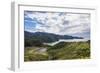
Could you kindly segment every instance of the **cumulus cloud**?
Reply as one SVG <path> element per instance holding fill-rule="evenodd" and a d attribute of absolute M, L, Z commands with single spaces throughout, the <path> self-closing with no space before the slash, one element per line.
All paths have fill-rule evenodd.
<path fill-rule="evenodd" d="M 88 36 L 87 38 L 91 37 L 89 36 L 90 34 L 90 14 L 71 13 L 63 12 L 53 12 L 37 11 L 25 11 L 24 14 L 24 19 L 25 29 L 26 31 L 37 32 L 45 32 L 57 34 L 62 35 L 71 35 L 80 36 L 84 36 L 84 37 Z"/>

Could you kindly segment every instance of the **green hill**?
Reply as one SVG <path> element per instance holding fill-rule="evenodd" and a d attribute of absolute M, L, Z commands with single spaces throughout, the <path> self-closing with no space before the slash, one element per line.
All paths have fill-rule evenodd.
<path fill-rule="evenodd" d="M 58 59 L 62 60 L 67 59 L 83 59 L 90 58 L 90 41 L 86 41 L 88 42 L 61 42 L 57 44 L 52 47 L 51 47 L 47 50 L 50 57 L 48 58 L 54 60 Z"/>
<path fill-rule="evenodd" d="M 42 46 L 42 48 L 44 48 L 48 49 L 47 50 L 41 53 L 39 49 L 37 48 L 41 48 L 41 47 L 28 47 L 30 48 L 26 47 L 25 49 L 25 53 L 24 58 L 25 61 L 37 61 L 52 60 L 66 60 L 73 59 L 71 60 L 76 59 L 90 59 L 90 41 L 86 41 L 88 42 L 61 42 L 53 46 L 48 46 L 46 45 Z"/>

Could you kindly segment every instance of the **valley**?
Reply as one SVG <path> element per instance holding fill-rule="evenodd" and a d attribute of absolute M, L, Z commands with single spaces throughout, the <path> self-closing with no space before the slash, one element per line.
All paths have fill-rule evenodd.
<path fill-rule="evenodd" d="M 44 45 L 40 47 L 32 47 L 34 46 L 30 47 L 25 47 L 25 54 L 23 55 L 25 55 L 24 59 L 26 62 L 31 61 L 38 61 L 53 60 L 65 60 L 69 59 L 67 60 L 72 59 L 89 59 L 90 57 L 90 41 L 86 41 L 82 42 L 61 42 L 53 46 Z"/>
<path fill-rule="evenodd" d="M 24 37 L 25 35 L 24 50 L 24 60 L 25 62 L 34 61 L 40 61 L 55 60 L 67 60 L 71 59 L 69 60 L 76 59 L 90 59 L 90 40 L 85 39 L 81 37 L 72 36 L 68 35 L 59 35 L 50 33 L 40 32 L 30 33 L 32 32 L 26 32 L 25 30 L 25 34 Z"/>

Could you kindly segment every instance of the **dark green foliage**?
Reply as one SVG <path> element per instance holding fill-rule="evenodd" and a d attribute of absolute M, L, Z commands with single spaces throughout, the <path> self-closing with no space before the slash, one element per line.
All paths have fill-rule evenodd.
<path fill-rule="evenodd" d="M 40 43 L 40 47 L 41 45 L 41 44 L 45 43 L 49 43 L 57 41 L 60 39 L 82 39 L 82 37 L 77 37 L 66 35 L 58 35 L 50 33 L 40 32 L 31 33 L 31 32 L 24 31 L 25 33 L 24 37 L 25 35 L 25 46 L 33 46 L 31 45 L 35 46 L 33 45 L 38 46 L 39 46 Z M 35 43 L 36 41 L 36 45 Z M 37 44 L 38 42 L 39 44 Z"/>
<path fill-rule="evenodd" d="M 41 41 L 37 39 L 25 39 L 25 47 L 30 46 L 39 46 L 39 47 L 43 45 Z"/>
<path fill-rule="evenodd" d="M 32 46 L 31 40 L 29 39 L 25 39 L 24 44 L 25 48 L 27 46 Z"/>

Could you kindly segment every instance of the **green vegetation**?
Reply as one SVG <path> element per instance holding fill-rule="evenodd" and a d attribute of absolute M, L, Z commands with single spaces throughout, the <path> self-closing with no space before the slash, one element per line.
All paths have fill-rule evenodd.
<path fill-rule="evenodd" d="M 52 60 L 60 60 L 75 59 L 89 59 L 90 57 L 90 41 L 86 41 L 88 42 L 61 42 L 53 46 L 44 45 L 42 44 L 41 46 L 37 46 L 40 44 L 30 47 L 25 47 L 24 57 L 24 61 L 37 61 Z M 44 48 L 47 48 L 45 49 L 47 50 L 43 51 L 40 50 Z"/>
<path fill-rule="evenodd" d="M 62 42 L 60 43 L 59 43 L 54 46 L 49 48 L 47 51 L 49 55 L 49 59 L 51 60 L 55 60 L 60 59 L 58 60 L 72 59 L 85 59 L 90 58 L 90 43 L 88 42 L 72 42 L 64 43 L 66 42 Z"/>
<path fill-rule="evenodd" d="M 48 60 L 48 54 L 45 52 L 40 52 L 38 48 L 36 47 L 32 47 L 30 48 L 26 48 L 24 52 L 24 61 L 41 61 Z"/>
<path fill-rule="evenodd" d="M 26 31 L 24 31 L 25 35 L 24 33 L 25 39 L 25 47 L 30 46 L 39 46 L 39 47 L 43 45 L 43 43 L 50 43 L 58 41 L 60 39 L 84 39 L 82 37 L 78 37 L 66 35 L 59 35 L 51 33 L 41 32 L 37 32 L 33 33 Z"/>

